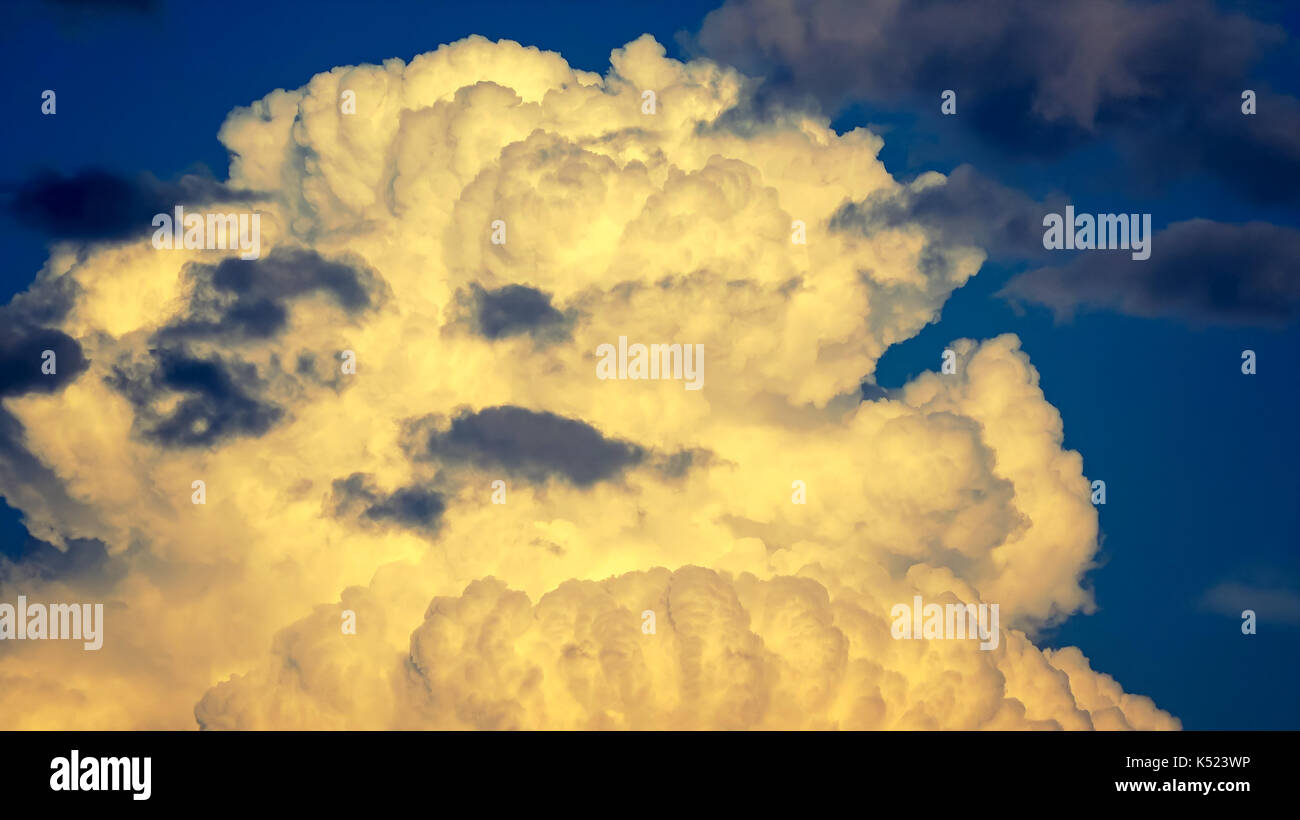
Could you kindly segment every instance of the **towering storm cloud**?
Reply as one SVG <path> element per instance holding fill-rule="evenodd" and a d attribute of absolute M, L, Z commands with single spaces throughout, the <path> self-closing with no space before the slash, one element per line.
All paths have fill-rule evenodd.
<path fill-rule="evenodd" d="M 45 477 L 34 486 L 9 462 L 0 467 L 0 489 L 50 549 L 102 543 L 93 571 L 0 573 L 0 597 L 104 602 L 104 647 L 91 654 L 51 641 L 0 646 L 0 719 L 9 727 L 146 728 L 514 727 L 1177 728 L 1179 721 L 1095 670 L 1078 649 L 1039 650 L 1037 630 L 1094 606 L 1083 580 L 1098 550 L 1098 523 L 1079 454 L 1062 448 L 1063 425 L 1017 337 L 952 341 L 956 373 L 930 373 L 864 403 L 859 389 L 887 348 L 918 333 L 985 259 L 971 231 L 941 231 L 903 208 L 879 209 L 910 196 L 877 159 L 881 138 L 861 128 L 839 136 L 817 117 L 759 114 L 750 80 L 708 61 L 673 62 L 648 35 L 614 51 L 605 76 L 571 69 L 560 55 L 474 36 L 404 62 L 334 69 L 231 112 L 219 134 L 233 159 L 221 190 L 259 193 L 205 208 L 261 213 L 261 259 L 241 261 L 236 250 L 158 249 L 124 228 L 107 245 L 56 245 L 32 292 L 66 294 L 67 310 L 43 313 L 36 337 L 13 337 L 3 354 L 29 355 L 40 338 L 68 353 L 70 375 L 50 391 L 19 385 L 2 396 L 9 422 L 0 459 L 33 458 Z M 1002 633 L 993 651 L 964 640 L 900 641 L 891 637 L 891 607 L 911 600 L 999 605 Z M 702 389 L 684 390 L 680 380 L 597 378 L 598 347 L 629 343 L 703 347 Z"/>

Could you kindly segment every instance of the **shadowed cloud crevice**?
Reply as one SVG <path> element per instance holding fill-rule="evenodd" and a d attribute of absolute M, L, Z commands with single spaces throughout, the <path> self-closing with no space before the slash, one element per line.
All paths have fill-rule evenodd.
<path fill-rule="evenodd" d="M 415 484 L 398 488 L 389 494 L 378 489 L 373 476 L 359 472 L 333 482 L 331 492 L 325 502 L 326 512 L 336 517 L 354 517 L 360 521 L 381 525 L 391 524 L 434 534 L 439 529 L 446 504 L 444 497 L 437 491 Z"/>
<path fill-rule="evenodd" d="M 283 417 L 283 409 L 259 397 L 261 382 L 253 365 L 236 360 L 228 361 L 217 355 L 202 358 L 181 349 L 150 350 L 151 361 L 117 364 L 106 380 L 135 406 L 137 427 L 147 439 L 168 447 L 207 447 L 234 437 L 262 435 Z M 183 398 L 168 410 L 159 409 L 159 403 L 181 393 Z"/>
<path fill-rule="evenodd" d="M 265 258 L 254 260 L 227 258 L 214 265 L 190 264 L 185 273 L 192 283 L 189 315 L 162 328 L 156 337 L 163 342 L 180 339 L 200 339 L 263 340 L 278 335 L 287 327 L 290 301 L 317 293 L 325 294 L 350 317 L 358 316 L 373 307 L 387 295 L 387 288 L 377 273 L 357 260 L 329 260 L 310 249 L 276 248 Z"/>
<path fill-rule="evenodd" d="M 469 298 L 476 330 L 487 339 L 494 340 L 528 334 L 540 341 L 558 341 L 568 339 L 573 319 L 552 306 L 552 297 L 544 291 L 526 285 L 512 284 L 496 289 L 486 289 L 472 283 Z"/>

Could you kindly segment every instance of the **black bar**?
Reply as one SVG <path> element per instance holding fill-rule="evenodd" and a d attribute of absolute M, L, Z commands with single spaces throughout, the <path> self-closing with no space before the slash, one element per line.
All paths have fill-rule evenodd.
<path fill-rule="evenodd" d="M 1264 800 L 1274 803 L 1295 799 L 1295 732 L 1059 733 L 974 732 L 756 733 L 684 733 L 232 732 L 0 732 L 0 780 L 7 809 L 17 802 L 36 808 L 114 808 L 131 813 L 159 809 L 255 809 L 266 805 L 337 810 L 353 805 L 387 812 L 403 805 L 422 815 L 495 815 L 507 807 L 544 814 L 614 815 L 651 809 L 693 816 L 710 806 L 731 816 L 743 805 L 765 809 L 764 817 L 785 808 L 804 814 L 829 811 L 868 815 L 902 805 L 920 809 L 948 803 L 993 814 L 1032 800 L 1055 800 L 1039 808 L 1082 804 L 1187 806 L 1192 800 L 1220 811 Z M 89 759 L 129 757 L 150 758 L 149 798 L 138 801 L 129 786 L 117 791 L 53 791 L 51 762 L 75 750 L 83 768 Z M 1236 791 L 1164 791 L 1192 781 L 1231 785 Z M 1117 783 L 1155 783 L 1153 793 L 1120 792 Z M 1158 769 L 1134 764 L 1133 759 L 1164 762 Z"/>

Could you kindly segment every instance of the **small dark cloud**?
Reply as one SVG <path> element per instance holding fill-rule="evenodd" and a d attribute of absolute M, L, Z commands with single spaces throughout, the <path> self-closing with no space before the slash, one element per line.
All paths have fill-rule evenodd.
<path fill-rule="evenodd" d="M 388 494 L 378 489 L 371 474 L 355 473 L 344 479 L 338 479 L 333 482 L 331 492 L 325 502 L 327 513 L 337 517 L 353 517 L 379 525 L 390 524 L 423 531 L 433 535 L 439 528 L 446 505 L 444 497 L 436 491 L 420 485 L 401 487 Z"/>
<path fill-rule="evenodd" d="M 283 409 L 259 396 L 261 384 L 254 366 L 237 360 L 226 360 L 217 355 L 203 358 L 177 348 L 151 349 L 148 362 L 120 362 L 106 381 L 131 401 L 136 411 L 136 424 L 145 438 L 168 447 L 208 447 L 233 437 L 262 435 L 282 418 Z M 167 411 L 158 410 L 160 403 L 176 394 L 183 397 Z"/>
<path fill-rule="evenodd" d="M 255 198 L 252 192 L 234 190 L 209 177 L 195 174 L 186 175 L 174 182 L 161 181 L 146 172 L 132 179 L 101 169 L 86 169 L 67 177 L 55 171 L 43 171 L 20 183 L 8 198 L 7 210 L 19 223 L 56 239 L 91 240 L 115 240 L 151 234 L 153 217 L 159 213 L 172 214 L 175 205 L 202 205 L 213 202 L 243 202 Z"/>
<path fill-rule="evenodd" d="M 473 283 L 467 290 L 456 291 L 455 304 L 451 318 L 452 324 L 468 327 L 470 332 L 491 340 L 528 336 L 540 344 L 548 344 L 568 339 L 575 321 L 575 312 L 562 312 L 551 303 L 551 294 L 530 285 L 508 285 L 496 288 L 486 288 Z"/>
<path fill-rule="evenodd" d="M 462 462 L 485 468 L 498 468 L 533 481 L 540 482 L 558 476 L 580 487 L 613 477 L 644 459 L 646 452 L 635 444 L 605 437 L 599 430 L 583 422 L 546 412 L 538 412 L 515 406 L 505 405 L 457 414 L 447 429 L 427 430 L 429 419 L 416 421 L 417 437 L 424 441 L 416 457 L 433 457 L 441 460 Z"/>
<path fill-rule="evenodd" d="M 19 325 L 0 326 L 0 397 L 15 396 L 33 392 L 51 393 L 57 391 L 76 378 L 87 368 L 88 363 L 77 340 L 60 331 L 50 328 Z M 48 350 L 53 352 L 54 374 L 42 372 L 44 362 L 43 353 Z"/>
<path fill-rule="evenodd" d="M 1068 316 L 1080 307 L 1107 308 L 1138 317 L 1170 317 L 1213 324 L 1282 326 L 1300 315 L 1300 276 L 1296 276 L 1296 260 L 1300 258 L 1300 230 L 1258 222 L 1233 224 L 1200 219 L 1171 224 L 1150 239 L 1150 259 L 1134 261 L 1128 251 L 1089 251 L 1078 253 L 1059 266 L 1038 268 L 1012 278 L 999 294 L 1013 302 L 1023 300 L 1048 306 L 1060 316 Z"/>
<path fill-rule="evenodd" d="M 527 333 L 531 333 L 540 337 L 567 337 L 569 321 L 551 305 L 551 295 L 525 285 L 508 285 L 490 291 L 473 284 L 473 296 L 479 331 L 491 340 Z"/>
<path fill-rule="evenodd" d="M 386 293 L 386 287 L 377 273 L 359 261 L 330 260 L 309 249 L 276 247 L 267 257 L 254 260 L 227 258 L 214 265 L 187 264 L 185 274 L 193 284 L 188 315 L 161 329 L 156 338 L 161 342 L 189 339 L 263 340 L 279 334 L 288 325 L 289 301 L 317 292 L 326 294 L 348 315 L 357 315 L 373 307 Z"/>

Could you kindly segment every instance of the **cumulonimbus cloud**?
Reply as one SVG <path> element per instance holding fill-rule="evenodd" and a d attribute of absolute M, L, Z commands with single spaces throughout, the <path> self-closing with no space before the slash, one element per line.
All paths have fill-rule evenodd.
<path fill-rule="evenodd" d="M 410 60 L 335 69 L 230 113 L 219 135 L 232 154 L 230 188 L 257 192 L 266 259 L 245 263 L 211 250 L 156 250 L 146 241 L 81 248 L 57 244 L 24 304 L 68 303 L 40 320 L 81 347 L 85 367 L 56 390 L 6 394 L 21 452 L 47 472 L 41 484 L 0 468 L 0 491 L 21 509 L 33 534 L 55 546 L 106 544 L 94 572 L 25 572 L 21 559 L 0 575 L 3 596 L 106 602 L 104 649 L 89 654 L 56 642 L 8 642 L 0 651 L 0 713 L 11 727 L 116 727 L 574 727 L 1176 728 L 1179 721 L 1095 671 L 1078 650 L 1042 651 L 1031 642 L 1037 628 L 1093 607 L 1082 581 L 1096 554 L 1098 525 L 1080 455 L 1062 448 L 1064 426 L 1015 336 L 953 342 L 957 373 L 930 373 L 865 403 L 858 388 L 887 347 L 916 334 L 983 262 L 981 250 L 906 218 L 856 232 L 832 224 L 845 208 L 901 189 L 876 158 L 881 140 L 863 129 L 837 136 L 824 120 L 787 115 L 749 119 L 751 82 L 708 61 L 673 62 L 649 36 L 614 51 L 605 76 L 571 69 L 558 54 L 472 37 Z M 894 641 L 890 607 L 913 598 L 1000 605 L 1002 637 L 992 652 L 969 641 Z M 703 390 L 684 390 L 681 381 L 597 380 L 596 348 L 618 341 L 704 345 Z M 204 481 L 206 504 L 192 504 L 192 481 Z"/>

